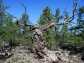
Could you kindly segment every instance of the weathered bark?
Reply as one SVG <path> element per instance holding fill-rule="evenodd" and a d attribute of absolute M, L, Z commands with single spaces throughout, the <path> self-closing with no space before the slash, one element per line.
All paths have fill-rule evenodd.
<path fill-rule="evenodd" d="M 50 23 L 48 24 L 43 28 L 44 27 L 40 28 L 36 28 L 32 31 L 34 31 L 33 34 L 33 47 L 34 45 L 33 49 L 34 53 L 40 57 L 41 58 L 45 57 L 43 56 L 46 55 L 44 51 L 43 51 L 45 47 L 45 43 L 46 41 L 44 39 L 43 35 L 43 31 L 44 31 L 49 28 L 55 25 L 53 24 L 55 23 Z"/>

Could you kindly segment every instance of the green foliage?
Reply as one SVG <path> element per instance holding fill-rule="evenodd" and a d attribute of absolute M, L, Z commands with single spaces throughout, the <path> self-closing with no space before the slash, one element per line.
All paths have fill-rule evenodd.
<path fill-rule="evenodd" d="M 52 21 L 54 17 L 51 12 L 50 8 L 48 7 L 46 7 L 43 11 L 42 15 L 41 15 L 38 23 L 40 24 L 38 25 L 44 25 L 48 24 L 48 22 Z M 44 34 L 45 39 L 46 37 L 47 46 L 49 49 L 53 49 L 53 47 L 55 43 L 55 39 L 54 36 L 55 38 L 54 31 L 54 26 L 53 28 L 49 28 Z"/>
<path fill-rule="evenodd" d="M 80 7 L 79 12 L 84 13 L 84 6 L 82 7 Z"/>
<path fill-rule="evenodd" d="M 44 8 L 44 9 L 41 16 L 40 17 L 39 21 L 37 22 L 41 25 L 47 24 L 50 20 L 51 22 L 51 20 L 53 17 L 51 11 L 49 7 L 48 7 Z"/>
<path fill-rule="evenodd" d="M 58 24 L 62 21 L 60 21 L 62 18 L 61 13 L 59 8 L 57 8 L 54 16 L 55 25 L 54 30 L 54 36 L 55 34 L 54 38 L 56 43 L 55 45 L 59 42 L 60 38 L 60 34 L 59 33 L 61 25 L 56 25 Z"/>
<path fill-rule="evenodd" d="M 39 21 L 38 19 L 38 23 L 40 26 L 48 24 L 50 22 L 55 22 L 55 27 L 49 28 L 44 34 L 44 38 L 45 38 L 47 43 L 47 47 L 50 49 L 55 49 L 57 45 L 57 44 L 62 43 L 67 43 L 65 42 L 77 45 L 82 44 L 83 44 L 84 40 L 84 6 L 79 8 L 78 12 L 79 12 L 77 17 L 77 21 L 75 18 L 75 22 L 76 22 L 78 23 L 74 25 L 76 26 L 73 26 L 69 25 L 70 24 L 69 20 L 66 19 L 70 18 L 69 13 L 65 11 L 63 14 L 64 14 L 64 20 L 63 19 L 62 15 L 63 16 L 62 14 L 61 16 L 61 10 L 58 8 L 57 7 L 55 14 L 54 12 L 54 16 L 51 11 L 51 10 L 48 6 L 44 8 L 41 15 L 40 16 Z M 29 21 L 29 17 L 26 12 L 23 13 L 20 20 L 17 20 L 21 23 L 20 24 L 16 24 L 15 20 L 13 20 L 12 16 L 7 14 L 5 11 L 5 7 L 3 2 L 0 2 L 1 3 L 0 6 L 0 11 L 1 9 L 0 14 L 0 23 L 2 26 L 0 26 L 0 43 L 4 42 L 2 41 L 10 42 L 10 41 L 14 43 L 19 44 L 27 45 L 31 47 L 32 45 L 32 38 L 31 40 L 32 36 L 32 33 L 27 25 L 30 24 Z M 24 33 L 23 34 L 19 33 L 22 31 L 19 29 L 23 29 L 24 31 Z M 60 23 L 63 23 L 63 25 L 56 25 Z M 71 30 L 70 32 L 69 28 L 71 26 Z M 3 22 L 3 25 L 2 24 Z"/>

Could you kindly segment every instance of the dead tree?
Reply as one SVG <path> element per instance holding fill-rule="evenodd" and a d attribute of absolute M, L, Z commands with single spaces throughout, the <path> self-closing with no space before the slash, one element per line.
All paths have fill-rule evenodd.
<path fill-rule="evenodd" d="M 73 0 L 73 5 L 72 16 L 66 19 L 66 18 L 64 18 L 66 22 L 67 21 L 69 22 L 66 24 L 70 23 L 74 23 L 71 21 L 73 21 L 75 17 L 78 13 L 78 4 L 79 0 Z"/>
<path fill-rule="evenodd" d="M 44 26 L 44 25 L 41 27 L 35 27 L 32 29 L 33 33 L 33 51 L 39 58 L 43 58 L 44 56 L 45 55 L 46 55 L 44 51 L 43 51 L 45 48 L 46 47 L 45 44 L 46 41 L 44 40 L 43 33 L 44 31 L 53 26 L 54 26 L 54 23 L 48 23 L 48 24 Z"/>

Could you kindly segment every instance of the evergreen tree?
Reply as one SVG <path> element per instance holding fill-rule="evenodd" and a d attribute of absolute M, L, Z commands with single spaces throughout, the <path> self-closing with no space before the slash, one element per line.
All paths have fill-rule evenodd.
<path fill-rule="evenodd" d="M 55 26 L 55 33 L 54 31 L 55 35 L 55 42 L 57 42 L 57 44 L 60 40 L 60 36 L 59 32 L 60 34 L 60 29 L 61 25 L 58 25 L 61 23 L 61 19 L 62 19 L 61 13 L 59 8 L 57 8 L 54 16 L 54 20 L 56 25 Z"/>
<path fill-rule="evenodd" d="M 50 20 L 51 22 L 51 20 L 53 17 L 51 11 L 49 7 L 48 7 L 44 8 L 44 9 L 41 16 L 40 17 L 39 22 L 37 22 L 41 25 L 47 24 Z"/>
<path fill-rule="evenodd" d="M 6 8 L 6 7 L 3 0 L 0 0 L 0 25 L 3 25 L 4 21 L 5 14 Z"/>
<path fill-rule="evenodd" d="M 64 13 L 64 22 L 62 23 L 64 23 L 62 27 L 62 32 L 61 30 L 62 34 L 63 38 L 62 37 L 63 41 L 63 42 L 67 42 L 69 33 L 68 32 L 68 23 L 69 25 L 68 21 L 69 22 L 67 19 L 69 18 L 68 12 L 66 10 Z"/>
<path fill-rule="evenodd" d="M 46 7 L 43 11 L 41 17 L 40 15 L 39 23 L 38 21 L 39 25 L 45 25 L 49 23 L 50 22 L 52 22 L 53 18 L 53 16 L 49 7 Z M 46 38 L 47 45 L 49 48 L 53 48 L 52 47 L 55 41 L 54 40 L 54 32 L 53 28 L 51 28 L 47 30 L 45 34 L 44 32 L 45 39 Z"/>
<path fill-rule="evenodd" d="M 84 36 L 84 7 L 80 7 L 79 10 L 79 12 L 77 22 L 77 27 L 75 28 L 79 31 L 77 31 L 78 35 L 81 35 L 79 36 L 83 38 Z"/>

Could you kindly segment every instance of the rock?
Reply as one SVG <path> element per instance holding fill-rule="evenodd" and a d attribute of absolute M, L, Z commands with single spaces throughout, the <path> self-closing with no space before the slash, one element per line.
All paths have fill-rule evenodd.
<path fill-rule="evenodd" d="M 60 49 L 61 50 L 56 51 L 52 51 L 45 48 L 44 51 L 46 52 L 46 56 L 45 54 L 44 58 L 41 59 L 33 57 L 36 55 L 33 53 L 28 52 L 29 50 L 23 48 L 25 47 L 16 47 L 14 51 L 14 55 L 6 60 L 5 63 L 84 63 L 83 61 L 81 61 L 80 57 L 76 55 L 69 55 L 69 51 L 65 51 Z"/>

